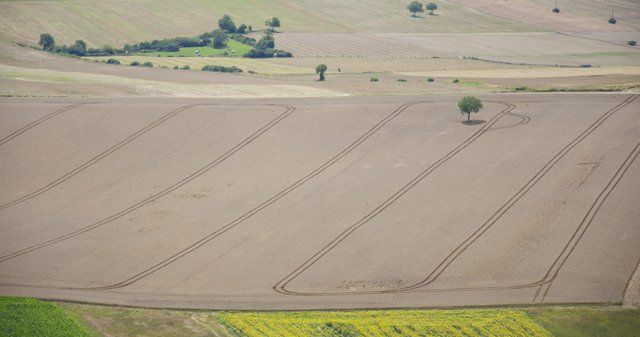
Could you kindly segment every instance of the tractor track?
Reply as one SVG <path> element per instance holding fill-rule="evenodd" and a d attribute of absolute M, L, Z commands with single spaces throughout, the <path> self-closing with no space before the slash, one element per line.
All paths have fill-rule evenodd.
<path fill-rule="evenodd" d="M 31 122 L 8 135 L 0 140 L 0 145 L 2 145 L 17 137 L 27 131 L 45 122 L 46 121 L 66 112 L 74 109 L 80 106 L 88 104 L 96 104 L 94 103 L 76 103 L 71 105 L 70 105 L 52 112 L 41 117 Z"/>
<path fill-rule="evenodd" d="M 462 253 L 485 233 L 556 165 L 566 154 L 600 126 L 611 116 L 631 103 L 640 95 L 635 94 L 628 97 L 607 111 L 581 133 L 577 136 L 548 161 L 522 188 L 504 204 L 486 221 L 460 244 L 425 278 L 421 281 L 411 285 L 394 289 L 359 291 L 343 292 L 297 292 L 285 289 L 287 285 L 318 261 L 321 257 L 327 254 L 348 236 L 371 219 L 371 215 L 375 216 L 386 208 L 385 204 L 381 205 L 360 221 L 348 228 L 314 255 L 271 288 L 276 292 L 288 295 L 307 296 L 361 295 L 395 293 L 411 291 L 424 287 L 434 282 Z M 544 278 L 539 281 L 530 284 L 507 286 L 487 287 L 483 289 L 516 289 L 542 286 L 550 282 Z M 495 119 L 490 126 L 496 123 Z M 447 291 L 445 288 L 438 291 Z M 425 289 L 421 291 L 427 291 L 431 289 Z M 374 212 L 384 206 L 376 213 Z M 473 288 L 463 288 L 469 290 Z"/>
<path fill-rule="evenodd" d="M 148 132 L 184 111 L 197 106 L 208 105 L 205 103 L 201 104 L 194 104 L 181 106 L 171 111 L 149 124 L 112 146 L 58 178 L 32 192 L 14 200 L 1 205 L 0 206 L 0 211 L 34 198 L 44 193 L 85 170 L 133 141 L 144 134 Z"/>
<path fill-rule="evenodd" d="M 168 187 L 136 203 L 121 211 L 94 223 L 76 230 L 49 240 L 27 247 L 0 257 L 0 263 L 17 257 L 55 244 L 69 239 L 103 226 L 168 194 L 200 176 L 209 170 L 215 167 L 252 142 L 261 135 L 266 132 L 295 111 L 295 107 L 289 106 L 266 104 L 259 104 L 263 106 L 276 106 L 285 108 L 285 111 L 280 114 L 269 122 L 217 158 L 201 168 Z M 204 106 L 227 105 L 229 104 L 202 103 L 198 104 L 187 105 L 173 111 L 174 115 L 189 108 L 196 106 Z"/>
<path fill-rule="evenodd" d="M 414 105 L 426 103 L 426 101 L 419 101 L 421 102 L 407 103 L 403 104 L 397 108 L 390 114 L 385 117 L 358 138 L 348 146 L 318 167 L 293 183 L 281 191 L 229 223 L 179 251 L 170 257 L 118 283 L 106 286 L 90 288 L 92 290 L 106 290 L 122 288 L 132 284 L 164 268 L 195 251 L 204 245 L 240 224 L 290 193 L 327 169 L 354 150 L 389 122 L 394 119 L 402 113 L 408 108 Z"/>
<path fill-rule="evenodd" d="M 394 203 L 421 181 L 464 149 L 470 145 L 494 125 L 502 117 L 517 107 L 513 104 L 501 102 L 495 102 L 506 105 L 506 108 L 494 116 L 481 128 L 464 141 L 428 167 L 406 184 L 399 190 L 389 197 L 381 204 L 355 223 L 348 227 L 329 243 L 301 265 L 294 270 L 271 288 L 277 292 L 290 295 L 322 295 L 319 293 L 300 293 L 292 292 L 286 289 L 287 284 L 293 280 L 312 265 L 329 252 L 354 232 L 373 219 Z"/>
<path fill-rule="evenodd" d="M 122 288 L 132 284 L 164 268 L 196 250 L 205 244 L 230 230 L 274 203 L 324 171 L 354 150 L 388 123 L 400 115 L 408 108 L 415 105 L 427 103 L 429 101 L 418 101 L 420 102 L 406 103 L 401 105 L 392 112 L 377 123 L 348 146 L 321 165 L 303 177 L 299 179 L 281 191 L 229 223 L 181 250 L 165 260 L 161 261 L 139 273 L 134 275 L 123 281 L 111 285 L 95 287 L 53 287 L 39 286 L 37 287 L 70 290 L 106 290 Z M 12 284 L 0 283 L 0 285 L 13 286 L 32 287 L 30 285 L 20 284 Z M 0 262 L 5 261 L 0 256 Z"/>

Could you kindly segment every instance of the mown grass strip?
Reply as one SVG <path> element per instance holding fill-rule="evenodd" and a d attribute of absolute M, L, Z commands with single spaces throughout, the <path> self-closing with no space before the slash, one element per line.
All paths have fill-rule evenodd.
<path fill-rule="evenodd" d="M 587 337 L 613 336 L 618 337 L 636 337 L 640 335 L 640 310 L 636 309 L 596 308 L 541 308 L 539 309 L 526 309 L 528 316 L 534 321 L 539 324 L 552 333 L 553 337 L 572 337 L 576 336 Z"/>
<path fill-rule="evenodd" d="M 0 336 L 13 337 L 28 337 L 37 336 L 41 337 L 52 336 L 81 337 L 90 337 L 94 335 L 60 307 L 54 304 L 30 298 L 4 297 L 0 297 Z"/>
<path fill-rule="evenodd" d="M 327 337 L 333 336 L 342 337 L 357 337 L 361 336 L 374 337 L 434 336 L 451 337 L 471 336 L 475 337 L 490 336 L 512 337 L 551 336 L 549 332 L 534 322 L 524 311 L 506 310 L 441 310 L 423 311 L 409 310 L 407 311 L 363 311 L 341 312 L 288 312 L 254 313 L 228 312 L 219 314 L 218 318 L 233 331 L 244 337 Z"/>

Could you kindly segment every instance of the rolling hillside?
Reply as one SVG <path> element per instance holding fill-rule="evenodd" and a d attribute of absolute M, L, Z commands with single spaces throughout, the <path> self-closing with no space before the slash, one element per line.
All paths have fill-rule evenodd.
<path fill-rule="evenodd" d="M 237 23 L 242 22 L 253 25 L 254 29 L 263 29 L 265 19 L 274 16 L 280 17 L 283 23 L 283 30 L 297 32 L 405 32 L 418 33 L 441 32 L 509 32 L 541 30 L 529 25 L 482 13 L 468 7 L 454 4 L 448 0 L 438 1 L 439 8 L 437 15 L 412 18 L 406 10 L 407 0 L 349 0 L 341 1 L 307 0 L 294 1 L 278 0 L 186 0 L 177 2 L 168 0 L 101 1 L 97 0 L 19 1 L 0 1 L 0 38 L 7 40 L 36 43 L 40 33 L 47 32 L 52 34 L 59 43 L 68 44 L 78 39 L 84 39 L 89 45 L 98 46 L 105 44 L 118 45 L 157 38 L 194 35 L 213 29 L 217 23 L 218 18 L 224 14 L 231 14 Z"/>

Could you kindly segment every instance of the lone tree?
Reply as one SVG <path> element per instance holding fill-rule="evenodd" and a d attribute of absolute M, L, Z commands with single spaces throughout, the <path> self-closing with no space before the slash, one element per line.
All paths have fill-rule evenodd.
<path fill-rule="evenodd" d="M 465 96 L 459 101 L 458 106 L 462 115 L 467 114 L 467 123 L 471 122 L 470 121 L 470 117 L 471 113 L 476 113 L 480 111 L 483 107 L 482 102 L 478 98 L 471 96 Z"/>
<path fill-rule="evenodd" d="M 323 81 L 325 80 L 325 76 L 324 75 L 327 70 L 327 66 L 324 64 L 319 64 L 315 69 L 316 73 L 319 74 L 319 81 Z"/>
<path fill-rule="evenodd" d="M 230 33 L 235 33 L 236 31 L 236 27 L 231 17 L 230 16 L 225 14 L 218 22 L 219 28 L 224 31 L 226 31 Z"/>
<path fill-rule="evenodd" d="M 227 45 L 226 44 L 227 37 L 223 30 L 219 29 L 217 29 L 212 32 L 212 44 L 214 48 L 223 48 Z"/>
<path fill-rule="evenodd" d="M 434 10 L 436 10 L 438 9 L 438 5 L 436 3 L 430 2 L 426 5 L 426 9 L 430 11 L 430 15 L 434 15 Z"/>
<path fill-rule="evenodd" d="M 270 19 L 266 21 L 265 20 L 265 25 L 271 28 L 269 29 L 272 31 L 274 31 L 276 27 L 277 28 L 281 26 L 281 25 L 280 21 L 278 17 L 274 17 Z"/>
<path fill-rule="evenodd" d="M 54 50 L 55 46 L 55 40 L 50 34 L 44 33 L 40 35 L 39 45 L 43 48 L 42 49 L 46 51 L 50 51 Z"/>
<path fill-rule="evenodd" d="M 417 13 L 422 12 L 424 12 L 423 5 L 418 1 L 412 1 L 407 7 L 407 9 L 411 12 L 413 17 L 415 17 Z"/>

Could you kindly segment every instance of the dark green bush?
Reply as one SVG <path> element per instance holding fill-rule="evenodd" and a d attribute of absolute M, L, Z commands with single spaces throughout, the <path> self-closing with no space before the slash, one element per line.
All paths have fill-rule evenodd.
<path fill-rule="evenodd" d="M 230 67 L 228 67 L 217 65 L 205 65 L 202 69 L 202 71 L 220 72 L 229 73 L 239 73 L 243 72 L 242 69 L 238 68 L 234 66 Z"/>
<path fill-rule="evenodd" d="M 148 61 L 147 61 L 143 63 L 142 66 L 147 67 L 152 67 L 154 66 L 152 62 Z"/>
<path fill-rule="evenodd" d="M 106 62 L 107 64 L 111 64 L 118 65 L 120 64 L 120 61 L 116 60 L 118 59 L 109 58 Z"/>
<path fill-rule="evenodd" d="M 130 63 L 130 66 L 140 66 L 141 64 L 141 63 L 137 61 L 134 61 Z"/>

